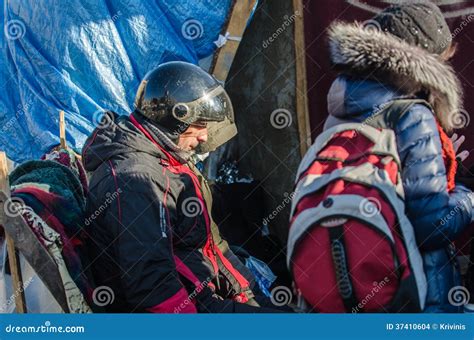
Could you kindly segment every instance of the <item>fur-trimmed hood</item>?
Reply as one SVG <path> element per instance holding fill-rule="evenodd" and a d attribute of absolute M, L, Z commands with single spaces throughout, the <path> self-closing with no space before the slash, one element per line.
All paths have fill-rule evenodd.
<path fill-rule="evenodd" d="M 445 130 L 450 131 L 456 126 L 456 117 L 462 106 L 462 90 L 460 82 L 451 66 L 444 62 L 436 55 L 430 53 L 420 47 L 413 46 L 390 34 L 373 29 L 366 29 L 361 24 L 336 22 L 330 26 L 328 33 L 331 63 L 343 74 L 362 78 L 369 78 L 388 85 L 400 92 L 409 95 L 415 94 L 421 91 L 427 94 L 428 100 L 432 106 L 438 119 Z"/>

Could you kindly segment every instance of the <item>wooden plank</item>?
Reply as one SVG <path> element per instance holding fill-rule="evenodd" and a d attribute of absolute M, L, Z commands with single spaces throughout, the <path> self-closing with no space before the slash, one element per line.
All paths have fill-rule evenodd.
<path fill-rule="evenodd" d="M 60 149 L 64 149 L 68 150 L 67 142 L 66 137 L 66 131 L 65 116 L 64 111 L 61 110 L 59 114 L 59 127 L 60 145 Z M 77 159 L 82 162 L 82 156 L 78 154 L 73 150 L 72 151 Z"/>
<path fill-rule="evenodd" d="M 304 12 L 303 0 L 293 0 L 293 6 L 295 14 L 294 34 L 296 66 L 296 98 L 296 110 L 300 143 L 300 153 L 303 158 L 311 144 L 311 132 L 307 94 L 307 78 L 305 46 L 304 27 Z"/>
<path fill-rule="evenodd" d="M 18 252 L 16 250 L 14 242 L 4 225 L 5 231 L 5 241 L 6 241 L 9 264 L 13 285 L 13 291 L 17 313 L 26 313 L 27 311 L 22 276 Z M 5 152 L 0 152 L 0 189 L 9 197 L 10 192 L 8 178 L 8 171 L 7 158 Z M 7 216 L 2 216 L 2 223 L 6 221 L 6 217 Z M 4 208 L 0 212 L 2 215 L 6 214 Z"/>
<path fill-rule="evenodd" d="M 228 23 L 220 34 L 224 35 L 228 32 L 230 37 L 241 38 L 244 32 L 251 14 L 258 0 L 234 0 L 229 18 Z M 233 40 L 229 39 L 225 45 L 218 49 L 214 56 L 214 58 L 210 68 L 209 73 L 213 74 L 215 78 L 223 82 L 226 80 L 239 45 L 240 41 Z"/>
<path fill-rule="evenodd" d="M 65 120 L 64 115 L 64 111 L 61 110 L 59 114 L 59 123 L 60 141 L 60 147 L 63 149 L 67 149 L 66 137 Z"/>
<path fill-rule="evenodd" d="M 14 298 L 16 307 L 16 313 L 27 313 L 26 301 L 24 291 L 23 282 L 20 263 L 19 255 L 15 247 L 13 239 L 6 233 L 5 237 L 9 262 L 13 285 Z"/>
<path fill-rule="evenodd" d="M 8 172 L 8 163 L 7 158 L 5 152 L 0 151 L 0 190 L 4 191 L 5 193 L 9 193 Z"/>

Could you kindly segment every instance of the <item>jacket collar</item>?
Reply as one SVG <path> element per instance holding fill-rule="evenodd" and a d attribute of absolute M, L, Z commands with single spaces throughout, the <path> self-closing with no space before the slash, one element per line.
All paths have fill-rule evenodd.
<path fill-rule="evenodd" d="M 176 159 L 182 164 L 184 164 L 188 162 L 193 154 L 193 152 L 189 152 L 181 149 L 178 146 L 166 133 L 161 130 L 147 119 L 140 114 L 132 113 L 132 115 L 136 121 L 138 123 L 147 131 L 150 136 L 154 141 L 167 149 L 172 155 Z"/>

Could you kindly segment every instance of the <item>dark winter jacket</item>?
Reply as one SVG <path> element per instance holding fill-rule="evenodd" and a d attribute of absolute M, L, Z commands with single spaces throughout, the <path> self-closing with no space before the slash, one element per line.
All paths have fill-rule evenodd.
<path fill-rule="evenodd" d="M 181 164 L 171 152 L 162 146 L 152 131 L 148 121 L 140 116 L 120 117 L 108 112 L 108 126 L 97 128 L 86 142 L 83 151 L 83 159 L 86 170 L 92 173 L 86 214 L 93 271 L 97 286 L 107 286 L 114 292 L 113 303 L 105 307 L 110 312 L 163 312 L 167 313 L 188 312 L 254 312 L 257 308 L 248 305 L 256 305 L 250 286 L 252 277 L 249 272 L 228 248 L 227 242 L 220 237 L 218 229 L 208 214 L 211 204 L 209 190 L 205 181 L 192 164 Z"/>
<path fill-rule="evenodd" d="M 358 25 L 340 23 L 333 26 L 330 31 L 331 60 L 341 72 L 341 76 L 334 82 L 328 95 L 328 107 L 330 115 L 326 123 L 325 128 L 350 121 L 363 121 L 376 111 L 385 103 L 397 98 L 409 97 L 416 93 L 418 98 L 425 99 L 430 102 L 430 106 L 416 104 L 400 119 L 395 129 L 396 139 L 402 165 L 402 179 L 405 192 L 406 212 L 414 228 L 418 245 L 422 253 L 428 286 L 425 312 L 456 312 L 459 308 L 449 303 L 448 293 L 452 287 L 461 285 L 458 269 L 452 247 L 452 243 L 470 224 L 473 214 L 472 209 L 473 205 L 471 192 L 459 184 L 452 192 L 448 192 L 446 168 L 443 160 L 441 143 L 437 125 L 437 121 L 447 130 L 452 129 L 457 118 L 453 115 L 459 114 L 460 92 L 460 85 L 451 68 L 434 56 L 419 48 L 411 46 L 389 35 L 365 30 Z"/>

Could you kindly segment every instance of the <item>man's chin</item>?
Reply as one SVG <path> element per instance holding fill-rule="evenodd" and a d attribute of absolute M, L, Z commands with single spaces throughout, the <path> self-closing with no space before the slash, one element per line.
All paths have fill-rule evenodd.
<path fill-rule="evenodd" d="M 196 149 L 199 145 L 200 144 L 195 144 L 197 145 L 189 145 L 186 149 L 187 152 L 192 152 L 194 153 Z"/>
<path fill-rule="evenodd" d="M 197 147 L 189 147 L 185 149 L 183 149 L 183 150 L 188 153 L 192 155 L 195 154 L 195 148 Z"/>
<path fill-rule="evenodd" d="M 187 152 L 193 152 L 196 148 L 198 146 L 188 145 L 182 146 L 178 144 L 179 145 L 177 145 L 180 150 Z"/>

